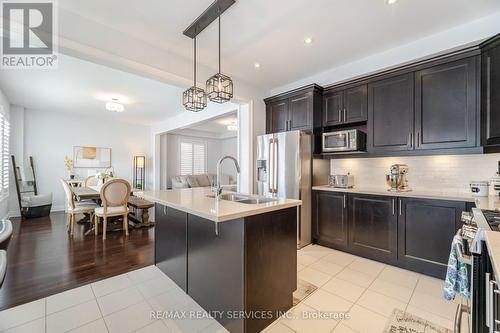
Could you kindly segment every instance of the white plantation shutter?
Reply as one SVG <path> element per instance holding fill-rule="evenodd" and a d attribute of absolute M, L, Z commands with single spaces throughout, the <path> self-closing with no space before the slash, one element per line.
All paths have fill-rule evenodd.
<path fill-rule="evenodd" d="M 206 161 L 207 157 L 206 148 L 206 143 L 197 141 L 182 140 L 180 143 L 179 155 L 180 165 L 180 174 L 183 175 L 199 174 L 206 173 Z"/>
<path fill-rule="evenodd" d="M 0 179 L 0 197 L 8 196 L 9 184 L 9 148 L 10 128 L 10 124 L 4 115 L 0 113 L 0 162 L 1 166 Z"/>

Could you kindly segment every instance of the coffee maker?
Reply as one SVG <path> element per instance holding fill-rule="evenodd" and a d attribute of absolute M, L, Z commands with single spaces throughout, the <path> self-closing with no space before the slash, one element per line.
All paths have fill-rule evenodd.
<path fill-rule="evenodd" d="M 393 192 L 402 192 L 411 191 L 408 185 L 407 174 L 409 170 L 408 165 L 404 164 L 395 164 L 390 167 L 390 174 L 386 174 L 386 180 L 390 188 L 388 191 Z"/>

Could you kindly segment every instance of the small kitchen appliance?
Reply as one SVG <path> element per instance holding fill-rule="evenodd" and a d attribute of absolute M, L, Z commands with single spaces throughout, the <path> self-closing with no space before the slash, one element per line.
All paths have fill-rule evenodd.
<path fill-rule="evenodd" d="M 329 186 L 339 188 L 350 188 L 354 187 L 354 176 L 353 176 L 348 173 L 347 175 L 330 175 L 329 178 Z"/>
<path fill-rule="evenodd" d="M 489 194 L 489 182 L 485 181 L 473 181 L 470 183 L 470 187 L 472 194 L 472 196 L 477 197 L 487 197 Z"/>
<path fill-rule="evenodd" d="M 351 130 L 339 131 L 329 132 L 323 133 L 322 138 L 322 153 L 343 153 L 362 152 L 366 150 L 366 133 L 356 129 Z"/>
<path fill-rule="evenodd" d="M 407 174 L 409 170 L 408 165 L 404 164 L 395 164 L 390 167 L 390 174 L 386 174 L 386 178 L 387 184 L 391 187 L 387 191 L 394 192 L 404 192 L 411 191 L 408 185 Z"/>

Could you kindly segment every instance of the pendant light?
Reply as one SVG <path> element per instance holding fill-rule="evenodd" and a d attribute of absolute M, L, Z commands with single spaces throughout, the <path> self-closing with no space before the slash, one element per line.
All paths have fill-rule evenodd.
<path fill-rule="evenodd" d="M 207 105 L 207 96 L 205 92 L 202 88 L 197 87 L 196 74 L 196 36 L 193 38 L 194 42 L 194 85 L 183 93 L 183 104 L 187 111 L 198 112 L 203 110 Z"/>
<path fill-rule="evenodd" d="M 206 82 L 206 89 L 208 98 L 213 102 L 222 103 L 228 102 L 233 96 L 233 83 L 232 79 L 228 76 L 221 73 L 221 31 L 220 14 L 218 17 L 218 73 L 209 78 Z"/>

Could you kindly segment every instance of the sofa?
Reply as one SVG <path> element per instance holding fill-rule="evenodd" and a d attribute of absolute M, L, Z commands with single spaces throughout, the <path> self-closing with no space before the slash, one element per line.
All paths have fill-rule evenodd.
<path fill-rule="evenodd" d="M 216 175 L 212 174 L 199 174 L 197 175 L 191 175 L 175 176 L 171 178 L 172 189 L 190 188 L 201 187 L 210 187 L 215 185 Z M 225 190 L 232 190 L 236 191 L 236 183 L 232 176 L 223 173 L 220 182 Z"/>

